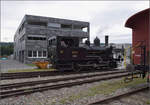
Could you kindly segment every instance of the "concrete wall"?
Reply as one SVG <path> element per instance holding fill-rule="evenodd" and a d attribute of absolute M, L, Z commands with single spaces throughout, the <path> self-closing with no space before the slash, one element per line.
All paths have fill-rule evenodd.
<path fill-rule="evenodd" d="M 48 58 L 34 58 L 28 57 L 28 51 L 37 51 L 38 54 L 38 51 L 47 51 L 48 44 L 48 41 L 47 41 L 50 36 L 55 36 L 59 35 L 64 36 L 77 36 L 81 38 L 89 38 L 89 23 L 87 22 L 71 20 L 54 18 L 38 16 L 29 15 L 25 15 L 25 16 L 21 22 L 15 34 L 14 41 L 14 58 L 19 61 L 25 63 L 30 63 L 35 61 L 48 60 Z M 27 38 L 31 36 L 34 37 L 46 37 L 46 40 L 29 40 L 29 38 Z M 64 25 L 71 26 L 68 29 L 64 27 L 61 26 Z M 87 29 L 87 31 L 85 32 L 80 28 L 84 28 L 85 26 Z M 48 24 L 51 24 L 59 27 L 54 27 L 48 26 Z M 40 24 L 42 25 L 39 25 Z"/>

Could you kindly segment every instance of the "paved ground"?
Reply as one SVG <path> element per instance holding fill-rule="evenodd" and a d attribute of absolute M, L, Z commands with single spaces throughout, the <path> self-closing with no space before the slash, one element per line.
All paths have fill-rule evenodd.
<path fill-rule="evenodd" d="M 7 72 L 9 70 L 19 70 L 22 69 L 20 70 L 25 69 L 32 69 L 36 67 L 29 66 L 25 64 L 18 62 L 19 61 L 8 59 L 10 60 L 0 60 L 0 68 L 1 72 Z"/>
<path fill-rule="evenodd" d="M 9 70 L 19 70 L 22 69 L 20 70 L 25 69 L 32 69 L 37 67 L 35 67 L 29 66 L 25 64 L 19 62 L 15 60 L 9 59 L 7 60 L 0 60 L 0 71 L 3 72 L 7 72 Z M 124 62 L 121 62 L 119 65 L 118 69 L 124 69 Z"/>

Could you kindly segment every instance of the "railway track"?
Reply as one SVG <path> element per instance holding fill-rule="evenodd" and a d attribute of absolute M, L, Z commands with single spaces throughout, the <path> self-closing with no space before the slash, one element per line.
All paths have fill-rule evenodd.
<path fill-rule="evenodd" d="M 69 71 L 62 71 L 64 72 L 60 71 L 45 71 L 31 72 L 26 72 L 12 73 L 1 73 L 0 76 L 0 80 L 13 79 L 28 78 L 38 77 L 41 76 L 39 77 L 54 76 L 62 75 L 77 74 L 88 73 L 93 72 L 97 72 L 106 71 L 106 70 L 84 70 L 79 72 Z M 118 69 L 112 69 L 110 70 L 111 69 L 107 70 L 107 71 L 115 71 Z"/>
<path fill-rule="evenodd" d="M 112 74 L 124 73 L 127 71 L 110 71 L 101 73 L 93 74 L 88 74 L 81 76 L 82 75 L 70 77 L 66 77 L 53 79 L 42 80 L 29 82 L 24 82 L 18 83 L 6 84 L 0 85 L 0 90 L 5 90 L 3 89 L 7 90 L 5 89 L 17 88 L 27 86 L 32 86 L 40 84 L 43 84 L 50 83 L 63 81 L 72 80 L 85 78 L 89 78 L 97 76 L 107 75 Z"/>
<path fill-rule="evenodd" d="M 111 79 L 118 78 L 126 76 L 128 76 L 131 74 L 128 72 L 124 72 L 120 73 L 116 73 L 112 75 L 106 76 L 106 74 L 105 73 L 101 74 L 98 75 L 103 75 L 102 77 L 92 78 L 91 77 L 95 76 L 93 75 L 86 76 L 88 79 L 81 80 L 77 81 L 74 80 L 78 79 L 85 78 L 85 76 L 80 77 L 78 76 L 79 77 L 74 77 L 67 79 L 69 78 L 64 78 L 64 80 L 62 78 L 58 80 L 54 80 L 53 78 L 53 80 L 45 81 L 46 82 L 41 81 L 28 82 L 24 83 L 21 84 L 21 83 L 14 85 L 10 84 L 12 85 L 4 85 L 2 86 L 3 90 L 4 88 L 10 89 L 10 90 L 7 90 L 3 91 L 1 90 L 0 94 L 0 98 L 4 98 L 12 96 L 16 96 L 21 95 L 28 94 L 36 92 L 39 92 L 51 89 L 59 89 L 65 87 L 69 87 L 77 85 L 81 85 L 82 84 L 96 82 L 98 81 Z M 58 81 L 65 81 L 65 82 L 66 83 L 60 83 L 53 85 L 39 86 L 26 88 L 20 89 L 11 90 L 12 89 L 10 88 L 16 88 L 21 87 L 27 85 L 25 86 L 29 85 L 27 86 L 31 85 L 29 86 L 33 85 L 42 84 L 42 82 L 44 83 L 43 84 L 50 82 L 54 81 L 52 82 L 56 81 L 54 82 Z M 69 80 L 73 80 L 73 82 L 66 82 L 66 81 L 68 81 Z M 134 73 L 137 74 L 138 74 L 138 72 Z"/>
<path fill-rule="evenodd" d="M 88 104 L 91 105 L 96 105 L 107 104 L 105 103 L 109 104 L 108 103 L 119 99 L 130 95 L 133 94 L 146 90 L 150 89 L 149 88 L 149 86 L 147 85 L 143 87 L 142 87 L 132 90 L 131 90 L 127 92 L 122 93 L 117 95 L 106 98 L 105 98 L 93 103 Z"/>

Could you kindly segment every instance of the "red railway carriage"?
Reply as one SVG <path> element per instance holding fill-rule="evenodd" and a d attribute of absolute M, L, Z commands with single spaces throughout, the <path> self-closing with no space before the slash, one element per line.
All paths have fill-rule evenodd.
<path fill-rule="evenodd" d="M 135 14 L 128 19 L 125 24 L 125 27 L 131 28 L 132 30 L 132 39 L 133 37 L 132 41 L 133 53 L 132 52 L 133 56 L 133 63 L 137 65 L 142 64 L 142 65 L 144 64 L 148 65 L 149 64 L 150 50 L 150 29 L 149 24 L 150 26 L 149 22 L 150 8 L 149 8 L 147 9 L 146 9 Z"/>

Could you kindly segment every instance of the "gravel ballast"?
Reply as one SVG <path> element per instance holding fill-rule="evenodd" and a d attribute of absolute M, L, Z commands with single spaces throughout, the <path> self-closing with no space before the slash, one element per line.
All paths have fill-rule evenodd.
<path fill-rule="evenodd" d="M 117 93 L 125 91 L 129 91 L 127 90 L 131 88 L 129 88 L 117 89 L 116 91 L 109 94 L 99 94 L 91 95 L 93 94 L 88 95 L 85 93 L 88 93 L 90 88 L 93 88 L 91 87 L 96 86 L 106 82 L 107 83 L 122 80 L 120 79 L 113 79 L 111 80 L 103 81 L 91 83 L 90 84 L 86 84 L 75 86 L 68 88 L 64 88 L 56 90 L 50 90 L 42 92 L 37 92 L 32 94 L 19 96 L 17 97 L 11 97 L 3 99 L 0 100 L 0 105 L 87 105 L 88 103 L 95 102 L 95 101 L 108 96 L 117 94 Z"/>

